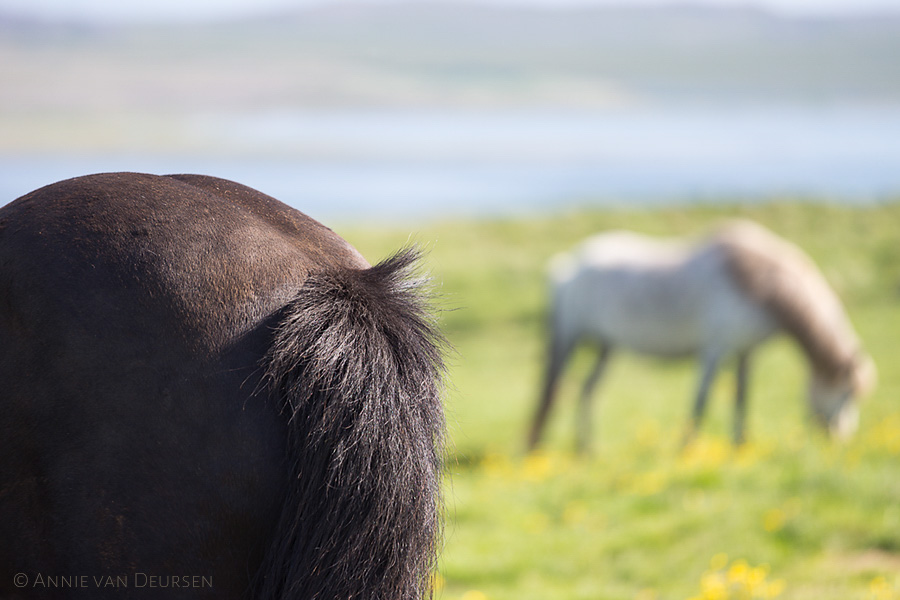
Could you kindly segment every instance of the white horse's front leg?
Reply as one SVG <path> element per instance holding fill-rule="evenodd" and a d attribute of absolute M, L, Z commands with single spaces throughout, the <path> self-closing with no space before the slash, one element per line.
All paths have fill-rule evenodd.
<path fill-rule="evenodd" d="M 600 349 L 598 359 L 589 375 L 585 381 L 579 401 L 579 409 L 576 413 L 576 423 L 575 427 L 576 439 L 576 449 L 578 453 L 584 454 L 590 452 L 592 423 L 591 410 L 591 399 L 592 393 L 605 370 L 611 352 L 608 345 L 603 345 Z"/>
<path fill-rule="evenodd" d="M 709 391 L 716 375 L 720 359 L 720 353 L 708 353 L 704 355 L 701 367 L 702 371 L 699 385 L 696 394 L 692 414 L 683 437 L 682 445 L 684 446 L 691 442 L 696 435 L 705 412 Z"/>

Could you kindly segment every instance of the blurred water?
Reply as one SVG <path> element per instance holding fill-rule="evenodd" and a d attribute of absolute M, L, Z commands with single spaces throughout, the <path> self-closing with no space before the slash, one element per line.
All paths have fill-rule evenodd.
<path fill-rule="evenodd" d="M 89 172 L 125 170 L 159 173 L 198 172 L 237 180 L 274 196 L 318 218 L 357 220 L 512 214 L 553 210 L 569 205 L 654 204 L 682 202 L 752 201 L 780 196 L 813 197 L 852 203 L 872 202 L 900 194 L 900 107 L 826 107 L 808 108 L 735 107 L 712 109 L 635 109 L 597 112 L 547 111 L 279 111 L 263 113 L 204 115 L 191 119 L 188 133 L 211 150 L 192 154 L 137 149 L 115 154 L 59 153 L 25 156 L 0 156 L 0 194 L 8 200 L 49 182 Z"/>

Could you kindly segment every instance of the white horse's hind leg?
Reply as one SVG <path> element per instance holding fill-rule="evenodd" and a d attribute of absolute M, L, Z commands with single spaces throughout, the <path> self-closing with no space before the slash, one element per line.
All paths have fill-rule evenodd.
<path fill-rule="evenodd" d="M 745 439 L 746 397 L 749 356 L 749 352 L 744 352 L 739 355 L 737 359 L 736 374 L 736 386 L 735 407 L 733 439 L 735 445 L 740 445 L 744 443 Z"/>
<path fill-rule="evenodd" d="M 574 340 L 559 344 L 556 338 L 551 346 L 548 366 L 545 377 L 542 393 L 532 424 L 527 445 L 528 452 L 534 450 L 538 444 L 552 403 L 555 398 L 558 381 L 568 358 L 575 346 Z"/>
<path fill-rule="evenodd" d="M 720 354 L 705 354 L 703 360 L 701 378 L 696 394 L 693 408 L 691 416 L 683 438 L 682 444 L 687 445 L 695 436 L 698 430 L 704 415 L 710 388 L 717 372 L 720 359 Z"/>
<path fill-rule="evenodd" d="M 598 358 L 592 370 L 585 381 L 579 401 L 579 409 L 576 413 L 576 451 L 580 453 L 586 453 L 590 451 L 592 422 L 591 413 L 591 397 L 593 391 L 604 372 L 610 355 L 610 347 L 604 344 L 600 349 Z"/>

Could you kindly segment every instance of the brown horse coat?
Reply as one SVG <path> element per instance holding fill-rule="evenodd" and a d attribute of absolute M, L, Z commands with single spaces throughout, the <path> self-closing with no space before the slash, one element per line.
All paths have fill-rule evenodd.
<path fill-rule="evenodd" d="M 74 178 L 36 190 L 0 210 L 0 598 L 95 598 L 108 590 L 117 597 L 417 599 L 426 591 L 439 531 L 439 478 L 443 424 L 440 402 L 440 343 L 417 288 L 406 279 L 415 254 L 408 251 L 373 267 L 344 240 L 316 221 L 259 192 L 226 180 L 192 175 L 159 176 L 119 173 Z"/>

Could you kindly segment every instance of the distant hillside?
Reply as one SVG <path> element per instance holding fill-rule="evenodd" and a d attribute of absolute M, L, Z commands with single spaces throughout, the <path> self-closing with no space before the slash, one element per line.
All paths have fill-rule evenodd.
<path fill-rule="evenodd" d="M 900 17 L 843 19 L 785 19 L 754 11 L 694 9 L 589 9 L 553 10 L 425 4 L 401 4 L 386 6 L 349 6 L 309 9 L 258 21 L 197 26 L 107 27 L 51 25 L 0 18 L 0 109 L 6 114 L 43 112 L 228 110 L 265 107 L 374 105 L 389 106 L 442 105 L 491 106 L 544 105 L 598 107 L 635 102 L 710 102 L 733 100 L 784 102 L 900 102 Z"/>
<path fill-rule="evenodd" d="M 534 90 L 540 82 L 564 81 L 629 91 L 641 97 L 672 99 L 712 99 L 748 96 L 764 100 L 815 100 L 845 98 L 900 98 L 900 17 L 843 20 L 837 19 L 782 19 L 757 11 L 690 8 L 577 9 L 554 10 L 415 5 L 405 5 L 388 9 L 334 9 L 298 16 L 283 23 L 285 37 L 295 36 L 299 48 L 446 84 Z"/>

